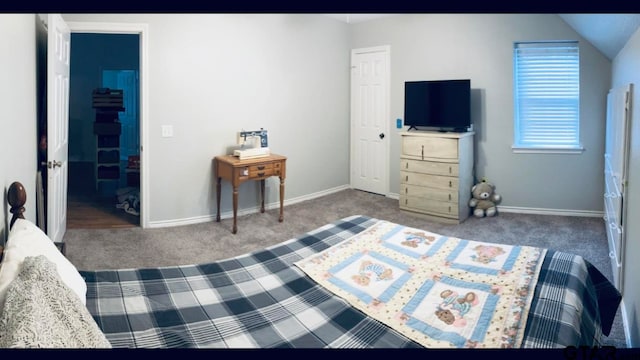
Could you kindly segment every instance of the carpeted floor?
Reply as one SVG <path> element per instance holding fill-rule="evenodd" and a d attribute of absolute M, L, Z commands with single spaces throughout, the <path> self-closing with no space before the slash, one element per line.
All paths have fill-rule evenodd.
<path fill-rule="evenodd" d="M 278 222 L 279 209 L 238 217 L 238 233 L 231 234 L 232 218 L 224 219 L 219 223 L 215 221 L 191 225 L 153 229 L 132 228 L 124 229 L 68 229 L 65 236 L 67 258 L 80 270 L 153 267 L 210 262 L 243 254 L 293 238 L 323 225 L 351 215 L 365 215 L 431 231 L 445 235 L 474 240 L 498 243 L 541 247 L 578 254 L 594 264 L 607 278 L 613 279 L 603 218 L 557 216 L 502 213 L 490 218 L 470 218 L 460 224 L 446 224 L 428 220 L 400 211 L 397 200 L 357 190 L 350 189 L 285 207 L 283 223 Z M 612 330 L 605 344 L 621 348 L 626 347 L 625 337 L 619 309 Z"/>

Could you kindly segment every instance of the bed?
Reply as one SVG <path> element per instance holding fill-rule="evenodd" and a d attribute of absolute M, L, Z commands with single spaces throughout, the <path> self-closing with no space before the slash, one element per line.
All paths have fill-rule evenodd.
<path fill-rule="evenodd" d="M 449 237 L 361 215 L 354 215 L 331 223 L 259 251 L 210 263 L 165 267 L 90 271 L 76 270 L 84 283 L 66 281 L 74 270 L 60 271 L 65 257 L 50 250 L 23 254 L 18 265 L 23 267 L 39 255 L 50 255 L 62 276 L 58 287 L 67 292 L 63 301 L 73 302 L 78 317 L 83 319 L 83 332 L 91 335 L 90 339 L 80 339 L 70 345 L 63 339 L 54 339 L 69 347 L 161 348 L 438 348 L 562 348 L 584 346 L 597 347 L 602 345 L 602 337 L 608 335 L 621 298 L 620 294 L 599 270 L 580 256 L 546 249 L 513 247 L 503 255 L 512 270 L 480 271 L 478 267 L 457 266 L 452 254 L 463 254 L 463 249 L 484 250 L 494 245 Z M 12 246 L 23 241 L 17 229 L 35 227 L 22 217 L 25 193 L 19 182 L 9 188 L 8 198 L 13 216 L 0 272 L 0 282 L 4 281 L 3 272 Z M 372 298 L 336 277 L 346 260 L 378 285 L 394 277 L 393 286 L 388 285 Z M 429 251 L 415 257 L 402 276 L 398 273 L 403 266 L 395 256 L 398 234 L 412 232 L 411 238 L 403 236 L 404 251 L 420 249 L 418 242 L 428 242 Z M 460 329 L 472 321 L 460 316 L 480 308 L 478 318 L 490 319 L 486 324 L 502 326 L 496 329 L 476 327 L 467 335 Z M 429 325 L 434 316 L 420 320 L 420 306 L 434 305 L 440 312 L 449 311 L 450 321 Z M 422 272 L 425 276 L 403 300 L 396 300 L 390 293 L 400 293 Z M 394 275 L 370 260 L 394 257 Z M 412 303 L 419 293 L 425 299 L 437 292 L 440 302 Z M 366 262 L 361 256 L 357 262 L 348 248 L 361 249 L 366 242 Z M 402 302 L 402 315 L 387 316 L 395 300 Z M 446 247 L 454 250 L 434 266 L 429 265 Z M 525 289 L 529 291 L 499 292 L 491 281 L 498 278 L 503 289 Z M 484 252 L 480 262 L 485 265 L 496 259 L 496 251 L 492 247 L 493 259 Z M 44 343 L 37 339 L 17 346 L 37 347 Z M 506 320 L 495 316 L 499 307 L 505 307 Z M 521 254 L 529 254 L 521 260 L 525 266 L 515 269 Z M 485 287 L 487 294 L 481 307 L 477 305 Z M 453 279 L 457 274 L 462 277 L 444 285 L 444 278 Z M 0 324 L 8 317 L 5 303 Z M 451 286 L 455 291 L 445 291 L 437 286 Z M 451 272 L 443 274 L 443 267 L 451 267 Z M 421 284 L 431 283 L 428 291 Z M 464 280 L 475 285 L 460 285 Z M 482 342 L 491 337 L 494 342 Z"/>

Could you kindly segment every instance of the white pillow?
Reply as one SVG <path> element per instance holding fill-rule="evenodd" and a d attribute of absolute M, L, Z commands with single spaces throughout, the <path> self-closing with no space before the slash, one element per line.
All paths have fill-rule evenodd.
<path fill-rule="evenodd" d="M 25 257 L 43 255 L 45 256 L 56 265 L 58 273 L 65 284 L 78 295 L 82 303 L 86 306 L 86 293 L 87 289 L 86 284 L 74 265 L 60 252 L 53 242 L 43 231 L 30 221 L 23 219 L 17 219 L 9 234 L 0 266 L 0 314 L 3 310 L 7 291 L 9 285 L 18 275 Z"/>

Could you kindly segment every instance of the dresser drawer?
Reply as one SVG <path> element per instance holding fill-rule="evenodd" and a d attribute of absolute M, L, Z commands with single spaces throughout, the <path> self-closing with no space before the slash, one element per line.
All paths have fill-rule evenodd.
<path fill-rule="evenodd" d="M 267 177 L 272 176 L 274 173 L 274 168 L 273 164 L 269 163 L 267 164 L 262 164 L 249 166 L 249 178 L 252 179 Z"/>
<path fill-rule="evenodd" d="M 454 176 L 458 176 L 459 169 L 458 164 L 454 163 L 437 162 L 429 161 L 411 160 L 405 159 L 401 159 L 401 170 L 411 172 L 431 174 L 437 175 Z"/>
<path fill-rule="evenodd" d="M 404 136 L 402 140 L 402 155 L 417 157 L 421 159 L 428 158 L 458 159 L 458 139 L 452 138 L 424 137 L 425 136 Z"/>
<path fill-rule="evenodd" d="M 417 197 L 422 198 L 428 200 L 436 200 L 444 202 L 449 202 L 458 203 L 458 191 L 454 189 L 450 190 L 444 189 L 440 189 L 429 187 L 406 184 L 401 184 L 400 189 L 401 194 L 407 197 Z"/>
<path fill-rule="evenodd" d="M 458 189 L 459 183 L 459 179 L 455 177 L 441 176 L 437 175 L 423 174 L 404 171 L 401 171 L 401 175 L 400 184 L 406 184 L 415 185 L 428 187 L 442 189 Z"/>
<path fill-rule="evenodd" d="M 459 204 L 434 200 L 426 200 L 422 198 L 411 197 L 407 197 L 401 194 L 399 202 L 401 209 L 418 211 L 428 213 L 437 214 L 441 216 L 445 216 L 454 218 L 458 218 L 458 205 Z"/>
<path fill-rule="evenodd" d="M 605 220 L 605 224 L 608 228 L 609 224 L 609 223 L 618 224 L 619 224 L 619 216 L 622 214 L 619 214 L 620 209 L 615 207 L 610 197 L 605 196 L 604 201 L 604 207 L 605 211 L 604 216 Z"/>

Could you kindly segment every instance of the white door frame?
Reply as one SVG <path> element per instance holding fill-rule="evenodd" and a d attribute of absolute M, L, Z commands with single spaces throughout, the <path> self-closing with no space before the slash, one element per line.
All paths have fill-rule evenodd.
<path fill-rule="evenodd" d="M 140 93 L 139 102 L 140 112 L 139 116 L 140 136 L 140 154 L 141 158 L 140 171 L 140 226 L 146 229 L 149 225 L 149 176 L 148 145 L 149 133 L 148 129 L 150 116 L 149 111 L 149 92 L 148 59 L 149 29 L 148 24 L 138 23 L 115 23 L 93 22 L 67 22 L 72 33 L 91 33 L 114 34 L 139 34 L 139 40 L 140 57 L 139 72 L 140 77 L 139 89 Z"/>
<path fill-rule="evenodd" d="M 384 141 L 385 154 L 384 163 L 385 174 L 383 187 L 385 196 L 389 196 L 390 183 L 389 179 L 390 175 L 389 167 L 390 161 L 390 147 L 391 137 L 390 114 L 390 45 L 384 45 L 380 46 L 352 49 L 351 54 L 350 65 L 353 66 L 353 61 L 354 55 L 358 54 L 376 52 L 383 52 L 385 55 L 386 88 L 387 87 L 384 101 L 386 102 L 385 107 L 386 110 L 384 116 L 385 122 L 384 133 L 386 137 L 386 141 Z M 353 189 L 353 175 L 356 169 L 356 165 L 354 160 L 355 154 L 355 143 L 358 137 L 354 133 L 356 127 L 354 123 L 355 119 L 354 112 L 353 95 L 353 89 L 350 87 L 350 126 L 351 130 L 350 143 L 350 184 Z M 351 71 L 350 73 L 350 81 L 351 79 Z"/>

